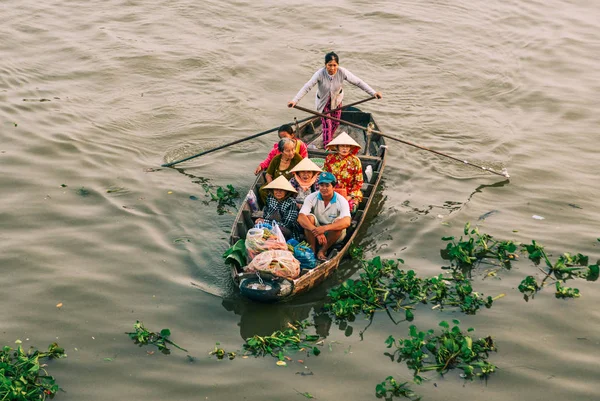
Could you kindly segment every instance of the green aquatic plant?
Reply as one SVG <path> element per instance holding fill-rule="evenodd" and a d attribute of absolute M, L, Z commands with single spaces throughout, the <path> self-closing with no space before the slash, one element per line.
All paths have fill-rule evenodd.
<path fill-rule="evenodd" d="M 339 319 L 348 319 L 359 313 L 363 313 L 370 317 L 376 310 L 404 310 L 406 321 L 412 321 L 414 317 L 413 307 L 418 304 L 432 304 L 437 308 L 450 307 L 457 307 L 466 314 L 474 314 L 482 307 L 490 308 L 494 299 L 474 291 L 469 281 L 463 278 L 446 277 L 442 275 L 425 279 L 418 277 L 414 270 L 404 270 L 399 268 L 402 260 L 388 260 L 376 257 L 368 261 L 362 260 L 362 270 L 357 280 L 349 279 L 337 287 L 330 290 L 328 294 L 329 300 L 324 307 Z"/>
<path fill-rule="evenodd" d="M 471 229 L 470 224 L 466 223 L 463 231 L 466 238 L 461 237 L 457 240 L 453 237 L 443 237 L 442 240 L 449 242 L 442 253 L 443 257 L 450 262 L 450 265 L 442 268 L 451 270 L 452 277 L 459 279 L 463 274 L 471 277 L 473 269 L 478 263 L 499 261 L 501 267 L 510 269 L 513 262 L 518 259 L 517 253 L 520 245 L 512 241 L 497 241 L 487 234 L 479 232 L 477 228 Z M 565 281 L 580 278 L 589 281 L 596 281 L 600 274 L 600 262 L 590 266 L 588 256 L 578 253 L 563 253 L 553 263 L 542 245 L 533 240 L 530 244 L 521 244 L 520 248 L 535 265 L 544 265 L 540 269 L 545 275 L 539 282 L 531 274 L 522 280 L 518 288 L 523 295 L 525 300 L 528 300 L 545 287 L 548 280 Z M 573 298 L 581 296 L 578 289 L 561 290 L 557 286 L 556 298 Z M 472 309 L 467 305 L 471 302 L 465 298 L 465 307 L 463 311 Z M 461 293 L 460 289 L 457 293 Z"/>
<path fill-rule="evenodd" d="M 170 354 L 170 350 L 167 345 L 167 343 L 183 351 L 187 352 L 187 350 L 181 347 L 169 339 L 171 333 L 169 329 L 163 329 L 157 333 L 148 331 L 140 321 L 136 321 L 134 325 L 134 332 L 127 332 L 125 333 L 133 340 L 135 344 L 139 344 L 140 347 L 144 345 L 154 345 L 164 354 Z"/>
<path fill-rule="evenodd" d="M 301 322 L 288 323 L 288 329 L 277 331 L 268 336 L 262 336 L 256 335 L 247 339 L 243 347 L 249 354 L 257 356 L 265 356 L 269 355 L 277 358 L 281 361 L 285 360 L 286 352 L 296 352 L 302 350 L 308 350 L 315 355 L 319 355 L 322 351 L 315 345 L 321 338 L 317 335 L 306 334 L 306 328 L 313 325 L 306 321 Z"/>
<path fill-rule="evenodd" d="M 410 399 L 412 401 L 418 401 L 422 399 L 414 391 L 410 389 L 407 382 L 399 383 L 391 376 L 389 376 L 381 383 L 377 385 L 375 390 L 377 398 L 385 398 L 385 400 L 391 400 L 395 397 L 402 397 Z"/>
<path fill-rule="evenodd" d="M 347 318 L 362 312 L 368 315 L 372 314 L 378 309 L 384 309 L 389 293 L 383 280 L 390 276 L 393 270 L 397 268 L 399 262 L 392 260 L 382 260 L 379 256 L 369 261 L 362 260 L 362 270 L 359 281 L 351 279 L 347 280 L 339 286 L 330 290 L 328 294 L 331 302 L 325 304 L 325 309 L 331 311 L 339 318 Z"/>
<path fill-rule="evenodd" d="M 533 276 L 528 276 L 523 280 L 522 280 L 518 287 L 519 291 L 524 294 L 525 301 L 530 299 L 528 298 L 533 298 L 534 296 L 541 288 Z"/>
<path fill-rule="evenodd" d="M 60 389 L 53 376 L 49 375 L 45 368 L 46 364 L 40 364 L 40 361 L 46 359 L 50 360 L 66 357 L 64 349 L 59 347 L 57 343 L 53 343 L 48 346 L 48 351 L 43 352 L 31 347 L 26 353 L 20 344 L 16 350 L 8 346 L 4 346 L 0 351 L 0 400 L 15 401 L 27 401 L 52 399 Z"/>
<path fill-rule="evenodd" d="M 234 185 L 228 184 L 225 188 L 218 186 L 215 193 L 212 193 L 211 186 L 205 183 L 203 187 L 210 198 L 210 202 L 218 202 L 217 203 L 217 211 L 219 215 L 227 213 L 228 211 L 227 207 L 236 208 L 235 200 L 241 196 L 237 191 L 233 186 Z M 209 202 L 205 202 L 207 205 Z"/>
<path fill-rule="evenodd" d="M 223 348 L 219 347 L 220 343 L 217 342 L 213 351 L 210 352 L 209 355 L 214 355 L 220 360 L 224 359 L 226 355 L 230 360 L 236 359 L 235 358 L 237 354 L 234 352 L 228 352 L 223 349 Z"/>
<path fill-rule="evenodd" d="M 360 260 L 363 258 L 364 252 L 363 248 L 352 243 L 350 247 L 349 248 L 348 252 L 351 258 L 356 260 Z"/>
<path fill-rule="evenodd" d="M 580 297 L 580 294 L 578 289 L 564 286 L 561 286 L 560 282 L 557 281 L 555 284 L 556 289 L 555 296 L 557 298 L 563 298 L 561 299 L 570 298 L 575 298 Z"/>
<path fill-rule="evenodd" d="M 316 399 L 316 397 L 308 392 L 301 392 L 295 389 L 294 389 L 298 394 L 303 396 L 308 399 Z"/>
<path fill-rule="evenodd" d="M 490 352 L 497 350 L 493 340 L 490 336 L 485 338 L 473 339 L 470 335 L 462 332 L 459 326 L 459 320 L 453 320 L 454 325 L 451 329 L 449 323 L 445 321 L 438 323 L 442 330 L 441 335 L 434 335 L 434 330 L 430 329 L 426 332 L 420 331 L 412 324 L 409 329 L 409 338 L 397 339 L 390 335 L 386 341 L 388 348 L 395 348 L 394 353 L 386 353 L 391 359 L 400 362 L 404 361 L 409 369 L 413 370 L 414 374 L 413 379 L 416 383 L 420 383 L 424 380 L 420 373 L 434 370 L 443 375 L 453 369 L 462 370 L 461 378 L 471 379 L 475 377 L 488 378 L 491 373 L 495 372 L 496 366 L 491 364 L 487 360 Z M 468 328 L 467 333 L 474 331 L 474 329 Z"/>
<path fill-rule="evenodd" d="M 458 239 L 454 236 L 442 237 L 442 241 L 447 241 L 448 243 L 442 253 L 443 258 L 449 261 L 450 265 L 442 268 L 451 270 L 455 274 L 461 274 L 470 277 L 475 266 L 485 259 L 489 261 L 497 261 L 504 268 L 509 269 L 512 267 L 512 263 L 517 257 L 516 252 L 518 248 L 517 244 L 512 241 L 499 241 L 494 239 L 491 235 L 484 233 L 480 233 L 478 228 L 471 228 L 470 223 L 467 222 L 464 227 L 463 232 L 466 238 L 462 236 Z"/>
<path fill-rule="evenodd" d="M 543 246 L 532 240 L 531 244 L 522 245 L 523 251 L 527 253 L 529 259 L 537 265 L 544 264 L 546 269 L 540 267 L 540 269 L 545 275 L 539 284 L 534 276 L 527 276 L 518 287 L 520 292 L 524 294 L 524 298 L 527 300 L 545 287 L 546 283 L 549 279 L 556 280 L 556 298 L 576 298 L 580 296 L 580 292 L 577 288 L 573 288 L 561 286 L 560 282 L 564 282 L 575 279 L 584 279 L 588 281 L 597 281 L 600 273 L 600 261 L 593 265 L 589 265 L 589 257 L 580 253 L 574 254 L 568 253 L 564 253 L 558 257 L 554 263 L 550 259 Z"/>

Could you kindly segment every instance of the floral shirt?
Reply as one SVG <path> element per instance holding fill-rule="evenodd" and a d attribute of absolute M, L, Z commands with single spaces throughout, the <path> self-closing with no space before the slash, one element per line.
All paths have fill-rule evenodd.
<path fill-rule="evenodd" d="M 268 194 L 266 201 L 266 204 L 263 210 L 263 217 L 266 222 L 272 223 L 272 221 L 277 221 L 278 224 L 287 228 L 291 231 L 294 238 L 298 239 L 300 230 L 297 221 L 299 211 L 294 198 L 290 196 L 279 202 L 272 194 Z"/>
<path fill-rule="evenodd" d="M 351 154 L 344 157 L 337 153 L 327 155 L 323 170 L 331 173 L 335 175 L 338 182 L 335 188 L 345 188 L 348 196 L 352 198 L 356 204 L 361 203 L 363 196 L 361 189 L 363 182 L 363 178 L 362 165 L 360 159 L 356 156 Z"/>

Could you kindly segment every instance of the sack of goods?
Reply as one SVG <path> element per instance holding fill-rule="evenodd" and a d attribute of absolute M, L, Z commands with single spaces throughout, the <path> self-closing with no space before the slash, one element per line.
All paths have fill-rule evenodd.
<path fill-rule="evenodd" d="M 252 228 L 247 232 L 245 244 L 249 260 L 253 260 L 256 255 L 269 250 L 286 250 L 287 246 L 285 242 L 281 242 L 280 237 L 266 228 Z"/>
<path fill-rule="evenodd" d="M 268 272 L 276 276 L 290 279 L 294 279 L 298 277 L 300 273 L 300 263 L 289 250 L 268 250 L 257 255 L 247 266 L 245 270 L 250 272 L 255 271 L 261 271 Z"/>
<path fill-rule="evenodd" d="M 313 251 L 308 244 L 304 241 L 300 243 L 296 239 L 291 239 L 287 242 L 288 246 L 288 250 L 292 251 L 295 258 L 299 261 L 301 269 L 312 269 L 317 266 L 317 261 L 315 255 Z"/>

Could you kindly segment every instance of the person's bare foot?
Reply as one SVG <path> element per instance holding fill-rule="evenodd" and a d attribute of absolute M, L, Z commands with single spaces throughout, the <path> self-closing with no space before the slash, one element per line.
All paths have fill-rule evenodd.
<path fill-rule="evenodd" d="M 320 250 L 317 254 L 317 259 L 322 262 L 327 260 L 327 258 L 324 252 Z"/>

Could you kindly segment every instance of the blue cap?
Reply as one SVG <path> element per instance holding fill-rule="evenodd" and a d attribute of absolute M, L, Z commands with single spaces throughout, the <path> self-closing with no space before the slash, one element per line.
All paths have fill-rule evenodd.
<path fill-rule="evenodd" d="M 319 175 L 318 182 L 319 183 L 330 183 L 334 186 L 337 182 L 336 176 L 329 172 L 323 172 Z"/>

